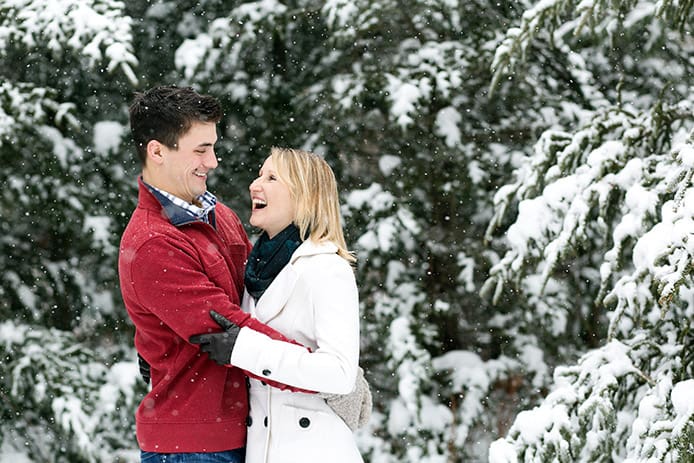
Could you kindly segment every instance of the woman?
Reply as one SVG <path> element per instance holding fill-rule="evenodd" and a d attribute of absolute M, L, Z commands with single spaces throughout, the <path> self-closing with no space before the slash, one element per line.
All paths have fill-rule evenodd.
<path fill-rule="evenodd" d="M 246 462 L 316 462 L 349 463 L 362 461 L 348 422 L 358 421 L 360 408 L 369 408 L 361 415 L 362 421 L 370 410 L 370 397 L 357 380 L 359 372 L 359 321 L 358 294 L 352 267 L 355 258 L 347 251 L 340 220 L 340 210 L 335 177 L 327 163 L 318 155 L 298 150 L 274 148 L 249 188 L 252 203 L 251 224 L 263 230 L 248 259 L 245 278 L 246 289 L 242 306 L 256 318 L 307 347 L 274 341 L 260 333 L 226 324 L 235 337 L 229 363 L 268 380 L 321 394 L 294 392 L 273 387 L 260 380 L 250 378 L 250 404 L 246 456 Z M 332 399 L 357 395 L 356 401 L 346 406 L 347 411 L 356 412 L 356 417 L 342 419 L 325 400 L 326 394 Z M 206 344 L 210 335 L 206 335 L 200 349 L 208 353 L 215 349 Z"/>

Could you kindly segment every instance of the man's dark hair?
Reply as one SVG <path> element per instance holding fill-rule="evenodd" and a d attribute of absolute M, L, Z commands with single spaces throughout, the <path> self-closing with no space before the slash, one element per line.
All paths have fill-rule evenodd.
<path fill-rule="evenodd" d="M 162 86 L 157 86 L 143 93 L 137 92 L 129 109 L 131 131 L 138 155 L 144 167 L 147 145 L 151 140 L 156 140 L 170 148 L 177 149 L 178 139 L 189 130 L 194 122 L 209 122 L 218 123 L 222 116 L 222 111 L 219 101 L 212 96 L 200 94 L 190 87 Z"/>

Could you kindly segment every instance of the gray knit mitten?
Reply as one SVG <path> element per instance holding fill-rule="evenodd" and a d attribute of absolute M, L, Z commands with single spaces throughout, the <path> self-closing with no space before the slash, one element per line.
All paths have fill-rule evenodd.
<path fill-rule="evenodd" d="M 364 376 L 363 368 L 359 367 L 354 390 L 348 394 L 334 394 L 320 393 L 319 396 L 323 397 L 336 414 L 341 417 L 352 431 L 362 427 L 367 423 L 370 417 L 372 408 L 372 398 L 369 385 Z"/>

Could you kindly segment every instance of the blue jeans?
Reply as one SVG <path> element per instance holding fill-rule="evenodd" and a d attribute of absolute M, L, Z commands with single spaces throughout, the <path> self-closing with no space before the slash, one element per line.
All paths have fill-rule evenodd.
<path fill-rule="evenodd" d="M 141 451 L 141 463 L 243 463 L 245 456 L 245 448 L 221 452 L 199 453 L 160 453 Z"/>

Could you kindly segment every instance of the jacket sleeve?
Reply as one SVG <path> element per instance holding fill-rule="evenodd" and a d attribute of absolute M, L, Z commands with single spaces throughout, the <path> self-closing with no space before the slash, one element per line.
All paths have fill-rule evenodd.
<path fill-rule="evenodd" d="M 160 235 L 148 240 L 133 256 L 129 264 L 131 279 L 132 291 L 142 311 L 148 313 L 140 319 L 144 323 L 158 324 L 162 323 L 187 342 L 192 335 L 220 331 L 219 326 L 209 317 L 209 312 L 212 308 L 239 326 L 258 331 L 274 339 L 284 342 L 293 342 L 277 331 L 253 318 L 248 314 L 242 311 L 239 305 L 233 302 L 223 288 L 219 286 L 202 266 L 193 249 L 188 249 L 180 242 Z M 220 266 L 226 264 L 221 260 Z"/>
<path fill-rule="evenodd" d="M 317 260 L 301 276 L 308 287 L 311 301 L 306 301 L 305 310 L 312 312 L 317 348 L 310 352 L 296 345 L 278 342 L 260 332 L 242 328 L 236 341 L 231 358 L 233 364 L 262 377 L 296 387 L 325 393 L 346 394 L 354 389 L 358 367 L 359 345 L 359 314 L 358 293 L 352 269 L 344 259 L 335 255 L 326 255 L 311 258 Z"/>

